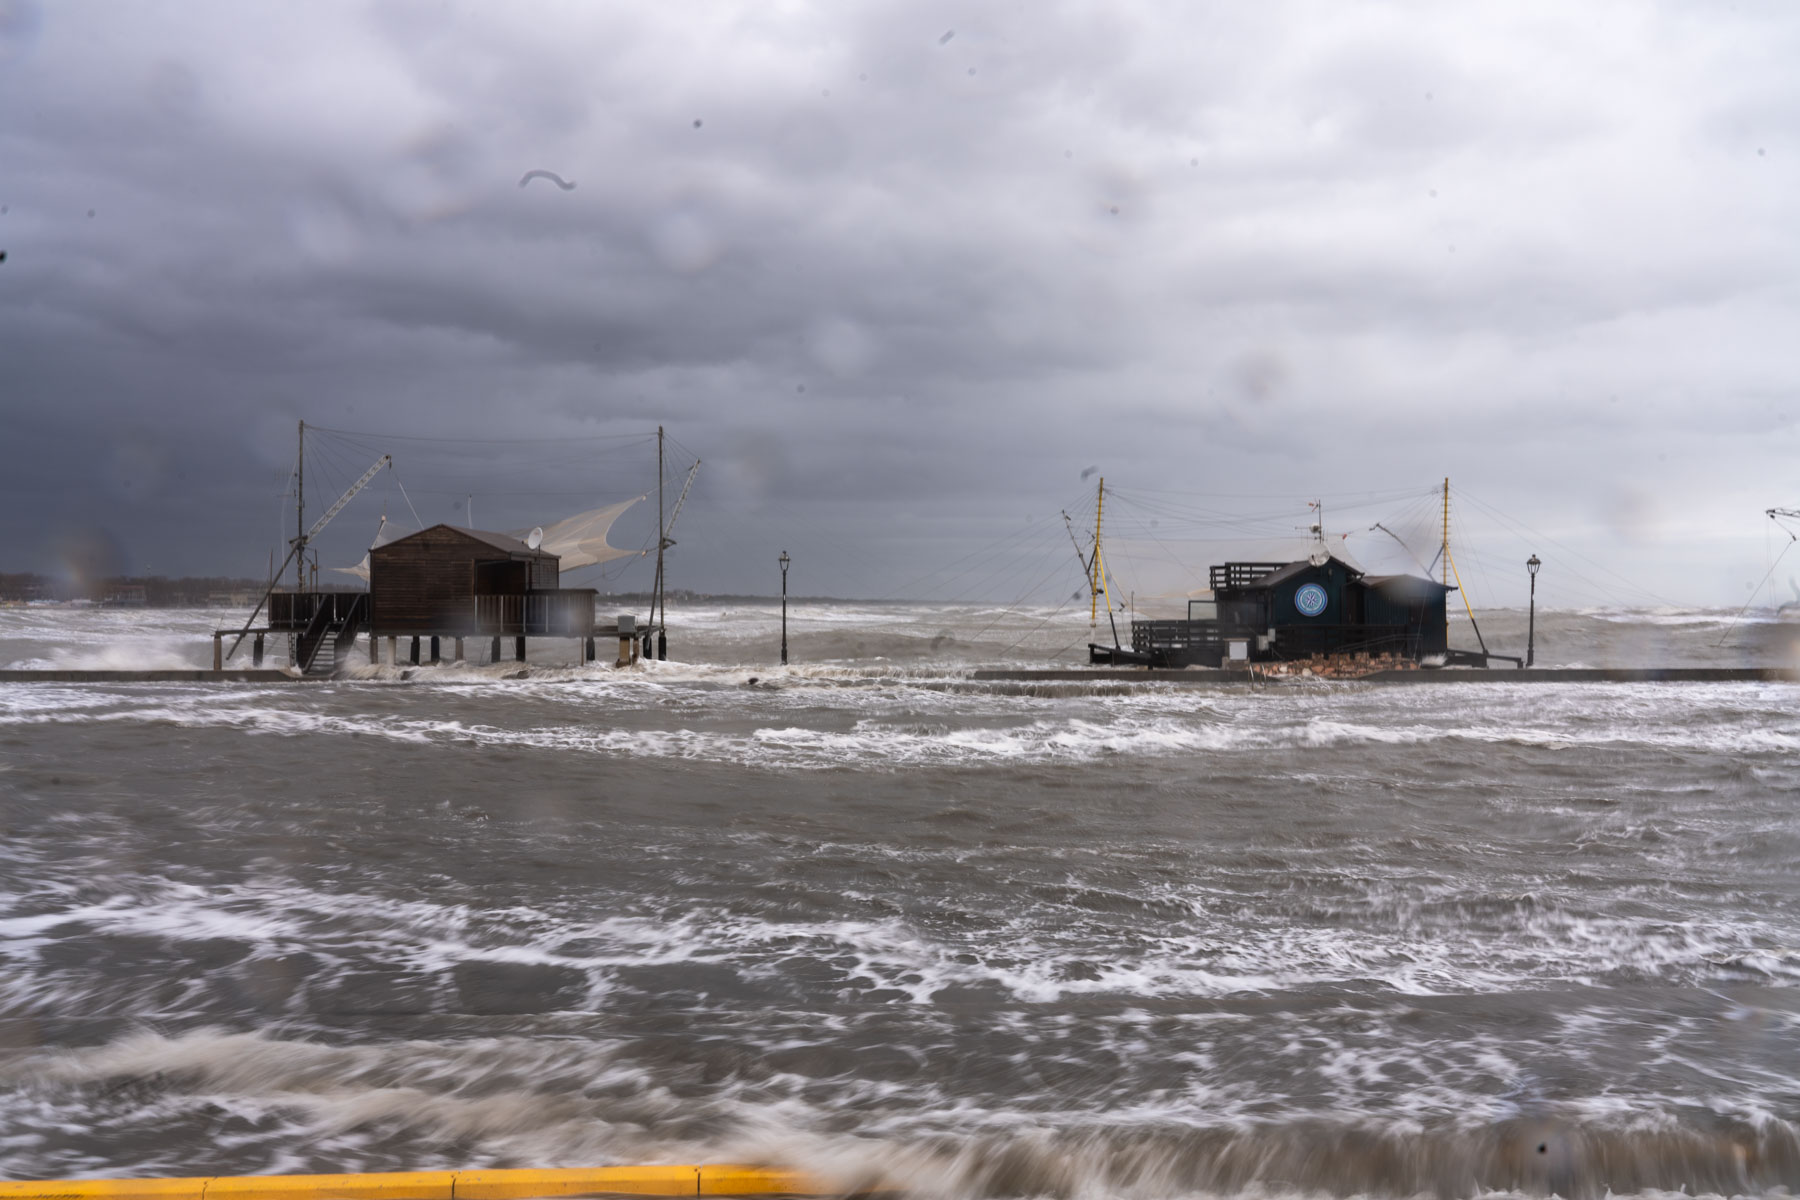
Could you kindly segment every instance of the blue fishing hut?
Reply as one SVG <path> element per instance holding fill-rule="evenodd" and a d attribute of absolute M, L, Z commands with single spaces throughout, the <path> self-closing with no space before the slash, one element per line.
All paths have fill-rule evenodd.
<path fill-rule="evenodd" d="M 1323 550 L 1302 561 L 1284 563 L 1230 562 L 1209 568 L 1211 599 L 1190 601 L 1187 619 L 1132 621 L 1130 651 L 1118 647 L 1090 646 L 1090 660 L 1096 663 L 1149 665 L 1154 667 L 1221 666 L 1252 662 L 1289 661 L 1323 655 L 1390 655 L 1415 660 L 1447 653 L 1447 595 L 1454 588 L 1422 576 L 1369 574 Z"/>

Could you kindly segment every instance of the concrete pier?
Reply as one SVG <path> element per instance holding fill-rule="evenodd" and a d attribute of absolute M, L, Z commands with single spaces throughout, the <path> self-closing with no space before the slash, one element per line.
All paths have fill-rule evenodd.
<path fill-rule="evenodd" d="M 278 669 L 230 669 L 224 670 L 184 669 L 124 670 L 0 669 L 0 683 L 130 683 L 215 682 L 268 683 L 303 682 L 300 677 Z"/>
<path fill-rule="evenodd" d="M 1327 680 L 1295 674 L 1277 675 L 1246 670 L 1197 668 L 1179 669 L 1116 668 L 1044 670 L 976 670 L 970 677 L 979 682 L 1169 683 L 1195 685 L 1260 682 L 1283 683 L 1316 682 L 1399 684 L 1641 683 L 1800 682 L 1800 669 L 1772 667 L 1640 667 L 1634 668 L 1425 669 L 1380 671 L 1354 678 Z"/>

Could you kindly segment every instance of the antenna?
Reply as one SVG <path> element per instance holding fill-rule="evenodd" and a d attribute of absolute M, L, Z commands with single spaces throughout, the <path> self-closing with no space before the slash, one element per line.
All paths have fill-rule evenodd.
<path fill-rule="evenodd" d="M 542 543 L 544 535 L 544 530 L 540 527 L 534 527 L 529 533 L 525 540 L 528 547 L 534 551 L 539 549 Z"/>

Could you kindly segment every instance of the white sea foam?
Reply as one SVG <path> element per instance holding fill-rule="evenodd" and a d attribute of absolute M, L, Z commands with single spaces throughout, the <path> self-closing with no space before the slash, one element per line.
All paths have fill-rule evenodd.
<path fill-rule="evenodd" d="M 489 722 L 379 712 L 353 687 L 243 690 L 199 687 L 18 687 L 0 690 L 0 725 L 96 722 L 230 728 L 276 736 L 357 735 L 415 743 L 468 742 L 630 757 L 688 759 L 783 769 L 1084 762 L 1106 759 L 1467 742 L 1553 749 L 1643 746 L 1668 751 L 1780 756 L 1800 751 L 1800 719 L 1786 705 L 1786 685 L 1567 685 L 1553 691 L 1527 685 L 1443 685 L 1423 705 L 1420 690 L 1336 686 L 1323 693 L 1218 694 L 1202 697 L 1173 688 L 1062 699 L 829 671 L 783 676 L 777 688 L 750 687 L 745 673 L 657 666 L 640 674 L 580 672 L 507 682 L 491 668 L 446 668 L 428 673 L 441 684 L 493 689 L 534 702 L 529 714 L 553 720 L 516 724 L 515 706 L 492 708 Z M 619 707 L 660 714 L 652 729 L 593 717 Z M 855 718 L 847 729 L 817 722 L 820 705 Z M 662 718 L 671 710 L 683 714 L 679 725 Z"/>

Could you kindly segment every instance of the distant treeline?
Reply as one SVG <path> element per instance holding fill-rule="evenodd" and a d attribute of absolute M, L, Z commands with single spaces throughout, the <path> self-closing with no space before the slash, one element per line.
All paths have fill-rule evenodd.
<path fill-rule="evenodd" d="M 87 600 L 103 604 L 155 607 L 244 607 L 254 604 L 267 586 L 266 580 L 222 577 L 113 577 L 87 583 L 32 573 L 0 573 L 0 603 L 10 602 Z M 732 593 L 707 593 L 684 589 L 668 589 L 668 598 L 673 604 L 749 602 L 760 603 L 776 601 L 778 596 Z M 649 602 L 650 594 L 644 591 L 601 593 L 600 602 L 603 610 L 608 603 Z M 790 596 L 791 603 L 831 601 L 836 597 Z M 320 590 L 357 590 L 361 585 L 341 583 Z"/>
<path fill-rule="evenodd" d="M 75 582 L 32 573 L 0 574 L 0 601 L 65 600 L 90 600 L 98 603 L 154 607 L 231 607 L 253 604 L 266 586 L 266 581 L 224 577 L 115 577 L 95 581 Z"/>

